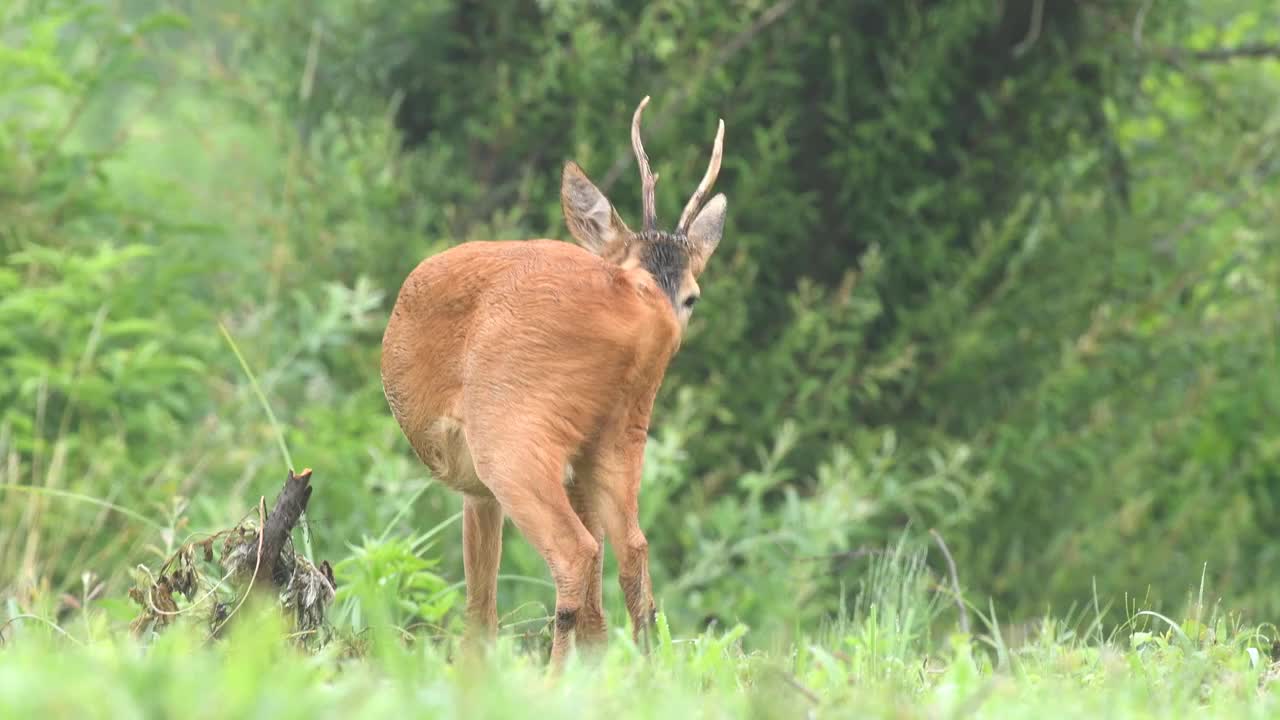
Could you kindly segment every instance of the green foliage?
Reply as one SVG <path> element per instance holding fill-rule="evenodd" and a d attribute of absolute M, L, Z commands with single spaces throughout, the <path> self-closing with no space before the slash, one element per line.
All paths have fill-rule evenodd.
<path fill-rule="evenodd" d="M 337 620 L 358 633 L 369 627 L 373 618 L 404 629 L 418 623 L 442 630 L 448 612 L 460 599 L 459 587 L 433 572 L 439 561 L 425 557 L 428 535 L 420 538 L 366 539 L 362 546 L 355 548 L 352 555 L 338 563 L 334 569 L 339 588 L 336 600 L 338 607 Z"/>
<path fill-rule="evenodd" d="M 861 600 L 822 637 L 770 653 L 745 651 L 746 626 L 691 635 L 673 635 L 661 614 L 653 653 L 646 657 L 620 632 L 599 661 L 583 662 L 575 655 L 562 676 L 549 679 L 541 658 L 516 651 L 508 635 L 483 659 L 449 662 L 455 641 L 407 643 L 392 635 L 358 647 L 335 644 L 309 656 L 288 643 L 279 616 L 248 611 L 224 640 L 211 645 L 187 626 L 177 626 L 146 647 L 113 631 L 105 618 L 87 616 L 66 629 L 22 617 L 9 625 L 0 661 L 0 713 L 7 717 L 92 718 L 163 716 L 308 718 L 325 717 L 593 718 L 725 717 L 1097 717 L 1271 717 L 1280 703 L 1280 677 L 1267 654 L 1269 638 L 1224 616 L 1189 616 L 1178 622 L 1136 612 L 1125 631 L 1109 639 L 1085 638 L 1046 618 L 1030 641 L 1013 645 L 997 633 L 975 637 L 953 632 L 936 645 L 925 635 L 933 601 L 922 570 L 923 556 L 900 549 L 882 559 Z"/>

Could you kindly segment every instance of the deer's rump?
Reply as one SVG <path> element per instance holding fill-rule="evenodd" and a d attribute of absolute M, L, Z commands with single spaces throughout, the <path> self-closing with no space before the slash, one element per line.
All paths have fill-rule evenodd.
<path fill-rule="evenodd" d="M 413 449 L 437 480 L 459 492 L 481 496 L 493 495 L 476 471 L 473 443 L 479 438 L 508 445 L 581 447 L 609 415 L 627 409 L 619 406 L 634 383 L 652 384 L 653 373 L 661 374 L 674 347 L 674 327 L 664 299 L 622 270 L 578 247 L 558 241 L 466 242 L 424 261 L 405 279 L 383 338 L 382 380 L 387 402 Z M 567 476 L 573 457 L 564 457 Z M 636 312 L 617 312 L 628 305 Z"/>

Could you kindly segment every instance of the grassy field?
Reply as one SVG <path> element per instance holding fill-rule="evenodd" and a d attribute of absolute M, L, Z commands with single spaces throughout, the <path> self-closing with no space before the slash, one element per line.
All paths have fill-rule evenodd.
<path fill-rule="evenodd" d="M 37 614 L 18 614 L 4 627 L 0 663 L 0 717 L 11 718 L 345 718 L 404 717 L 445 718 L 892 717 L 897 718 L 1012 717 L 1273 717 L 1280 708 L 1280 666 L 1272 628 L 1248 626 L 1207 604 L 1203 587 L 1193 597 L 1194 614 L 1180 620 L 1135 608 L 1126 624 L 1107 633 L 1085 613 L 1070 622 L 1047 618 L 1028 626 L 1003 629 L 989 610 L 969 609 L 981 630 L 938 633 L 942 592 L 927 579 L 921 556 L 900 546 L 876 562 L 843 618 L 790 644 L 756 636 L 743 624 L 692 635 L 674 634 L 661 614 L 651 654 L 640 653 L 625 627 L 617 627 L 603 657 L 574 655 L 562 676 L 550 674 L 546 662 L 549 639 L 545 621 L 522 633 L 508 625 L 484 659 L 462 654 L 457 633 L 426 633 L 370 621 L 363 632 L 333 625 L 334 638 L 316 650 L 305 650 L 275 608 L 251 602 L 241 607 L 227 633 L 211 641 L 198 603 L 184 607 L 184 615 L 163 631 L 138 637 L 127 625 L 136 608 L 123 599 L 104 598 L 93 611 L 77 611 L 73 600 L 62 601 L 61 625 Z"/>
<path fill-rule="evenodd" d="M 254 717 L 268 718 L 367 717 L 479 718 L 852 717 L 1273 717 L 1280 708 L 1280 685 L 1275 668 L 1250 633 L 1189 639 L 1180 632 L 1135 632 L 1098 643 L 1076 638 L 1047 622 L 1037 640 L 1014 650 L 959 634 L 949 637 L 943 652 L 927 653 L 904 641 L 899 628 L 872 621 L 832 629 L 823 639 L 772 652 L 745 652 L 740 644 L 745 628 L 684 639 L 663 634 L 650 657 L 641 656 L 619 631 L 603 659 L 571 663 L 562 678 L 548 676 L 541 658 L 517 650 L 511 637 L 502 637 L 487 664 L 452 664 L 446 657 L 450 644 L 390 644 L 361 659 L 343 658 L 337 649 L 312 655 L 290 650 L 281 633 L 260 621 L 211 648 L 195 632 L 170 633 L 148 648 L 100 622 L 68 635 L 40 623 L 21 621 L 7 631 L 6 649 L 0 655 L 0 716 L 13 718 Z"/>

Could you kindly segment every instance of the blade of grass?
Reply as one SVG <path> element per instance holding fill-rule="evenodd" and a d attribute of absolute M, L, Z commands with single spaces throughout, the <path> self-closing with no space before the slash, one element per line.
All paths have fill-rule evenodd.
<path fill-rule="evenodd" d="M 218 320 L 218 326 L 224 338 L 237 359 L 262 407 L 275 434 L 280 451 L 288 470 L 293 471 L 294 465 L 280 424 L 276 418 L 255 376 L 233 338 L 224 324 Z M 311 538 L 305 510 L 299 517 L 299 525 L 302 532 L 305 557 L 310 562 L 314 563 Z"/>
<path fill-rule="evenodd" d="M 1166 623 L 1174 633 L 1180 637 L 1185 642 L 1190 643 L 1191 639 L 1176 622 L 1164 615 L 1154 611 L 1145 610 L 1137 613 L 1136 616 L 1147 616 L 1156 618 Z"/>
<path fill-rule="evenodd" d="M 461 518 L 464 512 L 459 511 L 437 524 L 437 525 L 411 541 L 411 546 L 414 552 L 420 552 L 425 544 L 432 538 Z"/>
<path fill-rule="evenodd" d="M 21 620 L 31 620 L 42 624 L 57 632 L 67 639 L 71 641 L 82 648 L 86 647 L 84 643 L 73 636 L 57 624 L 51 620 L 32 614 L 23 613 L 12 616 L 2 624 L 0 624 L 0 638 L 4 637 L 2 632 Z"/>
<path fill-rule="evenodd" d="M 413 494 L 408 500 L 403 503 L 400 509 L 397 513 L 385 527 L 378 539 L 379 543 L 384 542 L 390 533 L 394 528 L 412 508 L 413 505 L 421 495 L 432 483 L 432 479 L 427 479 Z"/>
<path fill-rule="evenodd" d="M 99 506 L 120 513 L 147 525 L 154 529 L 162 531 L 166 529 L 163 525 L 133 510 L 98 498 L 69 491 L 37 486 L 29 486 L 6 483 L 0 483 L 0 490 L 31 493 L 39 495 L 46 495 L 79 501 Z"/>

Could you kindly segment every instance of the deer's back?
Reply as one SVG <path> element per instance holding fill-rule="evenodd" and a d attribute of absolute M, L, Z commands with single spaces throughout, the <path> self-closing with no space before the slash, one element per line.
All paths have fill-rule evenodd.
<path fill-rule="evenodd" d="M 619 268 L 572 244 L 549 240 L 464 243 L 425 260 L 405 279 L 383 338 L 382 375 L 387 400 L 411 444 L 437 477 L 465 492 L 484 493 L 475 476 L 466 436 L 503 438 L 576 450 L 609 418 L 648 405 L 678 344 L 679 328 L 668 301 L 644 270 Z"/>

